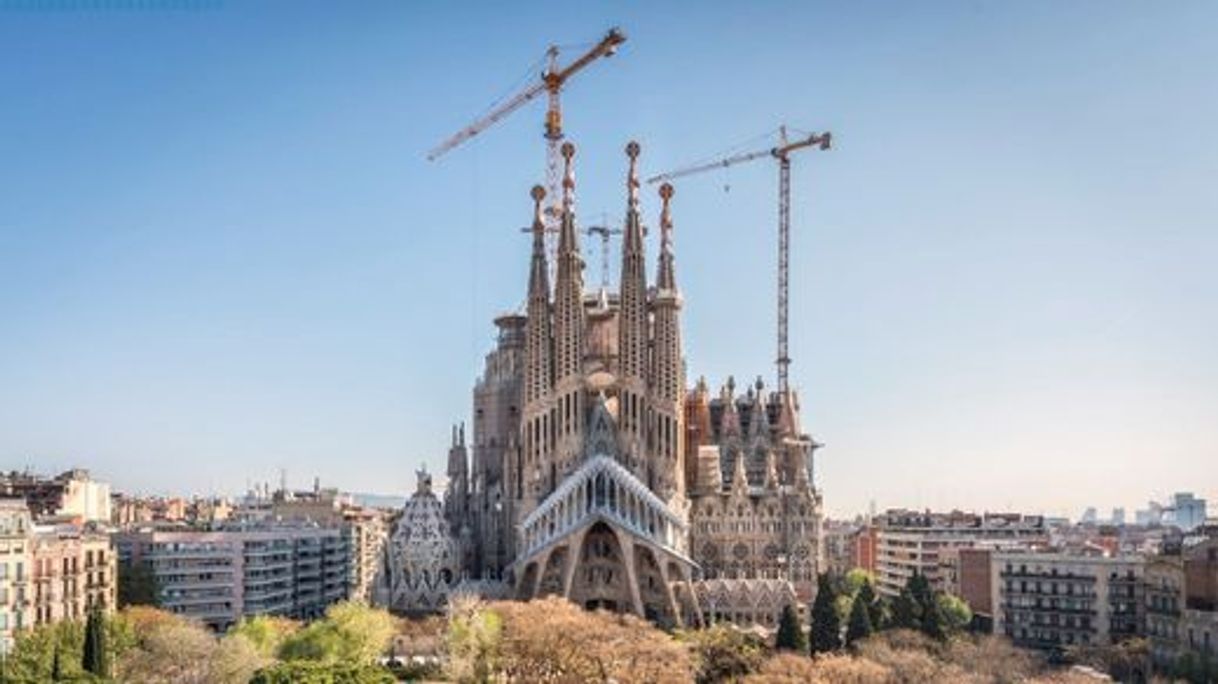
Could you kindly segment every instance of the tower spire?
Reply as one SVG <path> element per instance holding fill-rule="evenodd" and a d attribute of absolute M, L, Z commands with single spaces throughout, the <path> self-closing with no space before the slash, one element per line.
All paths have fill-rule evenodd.
<path fill-rule="evenodd" d="M 522 491 L 518 494 L 533 499 L 538 496 L 540 488 L 539 475 L 540 465 L 550 454 L 549 431 L 541 429 L 548 411 L 545 401 L 553 385 L 552 349 L 549 282 L 545 243 L 545 222 L 541 211 L 546 192 L 539 184 L 530 191 L 534 204 L 533 238 L 525 330 L 524 409 L 522 419 L 524 439 L 516 468 L 521 474 Z"/>
<path fill-rule="evenodd" d="M 650 333 L 642 224 L 639 213 L 637 161 L 641 146 L 632 140 L 626 147 L 629 166 L 626 182 L 628 194 L 621 262 L 619 323 L 618 328 L 619 372 L 621 403 L 619 424 L 626 439 L 625 451 L 629 456 L 628 462 L 650 487 L 654 484 L 654 471 L 642 460 L 646 445 L 649 421 L 648 390 L 648 352 Z"/>
<path fill-rule="evenodd" d="M 576 147 L 570 142 L 565 142 L 561 149 L 564 162 L 563 198 L 555 284 L 553 318 L 555 384 L 553 395 L 559 409 L 551 419 L 555 423 L 557 438 L 553 446 L 555 450 L 548 468 L 543 468 L 543 476 L 549 476 L 551 489 L 567 473 L 579 454 L 578 440 L 583 431 L 584 399 L 582 389 L 584 346 L 583 262 L 579 250 L 574 203 L 575 184 L 573 162 Z"/>

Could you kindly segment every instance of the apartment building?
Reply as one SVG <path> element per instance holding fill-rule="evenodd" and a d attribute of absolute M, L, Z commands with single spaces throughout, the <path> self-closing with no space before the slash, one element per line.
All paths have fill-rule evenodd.
<path fill-rule="evenodd" d="M 977 514 L 960 512 L 940 513 L 891 510 L 875 519 L 875 571 L 877 590 L 881 595 L 896 597 L 914 574 L 925 575 L 934 590 L 945 591 L 945 568 L 950 567 L 945 558 L 952 550 L 981 545 L 1015 547 L 1030 547 L 1047 543 L 1048 533 L 1042 517 L 1013 514 Z"/>
<path fill-rule="evenodd" d="M 46 477 L 26 472 L 12 472 L 0 474 L 0 496 L 24 499 L 34 518 L 57 517 L 74 519 L 78 522 L 91 522 L 108 523 L 111 518 L 111 493 L 109 484 L 92 479 L 88 470 L 73 469 L 54 477 Z"/>
<path fill-rule="evenodd" d="M 1063 552 L 998 551 L 991 554 L 991 601 L 994 613 L 993 632 L 1010 637 L 1017 645 L 1051 651 L 1061 651 L 1073 645 L 1107 645 L 1143 633 L 1145 616 L 1144 560 L 1136 556 L 1108 556 Z"/>
<path fill-rule="evenodd" d="M 263 614 L 309 619 L 321 616 L 330 604 L 348 598 L 351 560 L 349 540 L 340 528 L 321 527 L 310 522 L 264 524 L 208 530 L 139 530 L 117 534 L 117 546 L 123 566 L 132 568 L 144 563 L 152 576 L 160 608 L 199 620 L 217 630 L 225 630 L 242 617 Z"/>
<path fill-rule="evenodd" d="M 110 537 L 107 532 L 75 526 L 58 525 L 45 527 L 37 526 L 30 542 L 32 605 L 31 617 L 34 624 L 46 624 L 66 620 L 83 620 L 94 605 L 109 609 L 117 605 L 117 564 Z"/>
<path fill-rule="evenodd" d="M 115 557 L 109 536 L 103 531 L 74 524 L 39 525 L 34 522 L 30 509 L 24 499 L 0 499 L 0 650 L 7 652 L 17 631 L 37 625 L 84 618 L 92 607 L 98 606 L 111 611 L 116 604 L 117 581 Z"/>

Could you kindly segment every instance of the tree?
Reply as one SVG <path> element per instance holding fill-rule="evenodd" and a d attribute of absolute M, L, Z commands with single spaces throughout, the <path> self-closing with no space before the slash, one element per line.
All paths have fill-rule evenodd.
<path fill-rule="evenodd" d="M 64 682 L 79 679 L 83 673 L 80 668 L 82 647 L 84 642 L 84 624 L 78 621 L 67 620 L 56 623 L 38 625 L 17 631 L 14 635 L 14 642 L 5 660 L 5 673 L 8 681 L 21 682 L 51 682 L 57 659 L 59 675 Z"/>
<path fill-rule="evenodd" d="M 485 681 L 490 678 L 495 669 L 502 629 L 502 619 L 500 615 L 487 609 L 487 605 L 474 596 L 462 594 L 450 597 L 447 608 L 448 625 L 445 640 L 447 655 L 446 666 L 448 678 L 456 682 Z"/>
<path fill-rule="evenodd" d="M 268 657 L 275 657 L 284 641 L 300 629 L 300 623 L 288 618 L 265 615 L 259 615 L 248 618 L 243 618 L 227 632 L 229 636 L 240 636 L 248 640 L 251 645 L 261 654 Z"/>
<path fill-rule="evenodd" d="M 62 663 L 61 662 L 60 651 L 57 643 L 54 648 L 52 665 L 51 670 L 51 682 L 58 682 L 63 679 Z"/>
<path fill-rule="evenodd" d="M 167 614 L 148 614 L 150 619 L 135 628 L 137 646 L 129 650 L 117 663 L 115 680 L 125 682 L 139 682 L 143 684 L 211 684 L 211 663 L 216 654 L 217 639 L 200 624 Z"/>
<path fill-rule="evenodd" d="M 100 605 L 96 604 L 89 610 L 86 622 L 82 656 L 82 669 L 100 678 L 106 678 L 109 674 L 109 657 L 107 649 L 106 628 L 106 621 Z"/>
<path fill-rule="evenodd" d="M 907 586 L 901 590 L 897 597 L 892 601 L 891 626 L 898 629 L 918 629 L 920 623 L 917 604 Z"/>
<path fill-rule="evenodd" d="M 717 684 L 721 682 L 737 681 L 742 677 L 758 671 L 766 657 L 767 650 L 763 641 L 755 635 L 738 629 L 731 625 L 720 623 L 704 629 L 695 629 L 679 633 L 679 639 L 689 646 L 693 654 L 695 670 L 694 681 L 698 684 Z M 800 641 L 807 639 L 800 630 Z M 805 661 L 802 653 L 798 658 Z"/>
<path fill-rule="evenodd" d="M 942 616 L 944 625 L 949 632 L 957 632 L 966 628 L 971 624 L 973 616 L 970 606 L 961 598 L 947 594 L 939 594 L 936 598 L 940 615 Z"/>
<path fill-rule="evenodd" d="M 308 660 L 353 663 L 371 663 L 385 651 L 396 630 L 396 621 L 388 612 L 367 606 L 361 602 L 350 601 L 332 605 L 327 611 L 325 617 L 286 637 L 279 650 L 280 657 L 285 660 Z"/>
<path fill-rule="evenodd" d="M 832 585 L 827 574 L 821 574 L 818 579 L 818 586 L 811 613 L 811 625 L 810 646 L 812 655 L 837 651 L 841 646 L 841 634 L 840 621 L 834 605 L 836 598 Z"/>
<path fill-rule="evenodd" d="M 788 604 L 782 609 L 775 645 L 778 650 L 801 652 L 805 651 L 808 647 L 807 641 L 794 606 Z"/>
<path fill-rule="evenodd" d="M 854 600 L 847 628 L 845 641 L 847 646 L 852 646 L 860 640 L 866 638 L 872 634 L 873 630 L 867 605 L 860 592 Z"/>
<path fill-rule="evenodd" d="M 582 682 L 635 681 L 690 681 L 695 673 L 689 650 L 650 623 L 634 615 L 585 610 L 562 598 L 550 597 L 525 603 L 509 601 L 491 603 L 484 608 L 501 616 L 503 621 L 502 635 L 498 645 L 494 681 L 578 681 Z"/>
<path fill-rule="evenodd" d="M 884 606 L 875 593 L 870 581 L 864 581 L 856 596 L 856 600 L 862 600 L 867 610 L 870 623 L 873 631 L 881 630 L 885 625 Z"/>
<path fill-rule="evenodd" d="M 261 669 L 249 680 L 249 684 L 394 684 L 397 680 L 388 669 L 379 665 L 369 664 L 292 661 L 277 664 Z"/>

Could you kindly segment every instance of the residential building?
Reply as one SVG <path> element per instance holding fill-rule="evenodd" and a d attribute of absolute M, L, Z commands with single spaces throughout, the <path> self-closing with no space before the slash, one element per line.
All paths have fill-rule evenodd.
<path fill-rule="evenodd" d="M 13 644 L 13 633 L 29 624 L 29 576 L 32 530 L 33 526 L 31 513 L 24 499 L 0 499 L 0 651 L 7 653 Z"/>
<path fill-rule="evenodd" d="M 30 550 L 31 586 L 33 604 L 30 616 L 33 624 L 46 624 L 67 620 L 83 620 L 94 605 L 108 609 L 117 605 L 117 562 L 110 534 L 102 530 L 73 525 L 36 526 L 29 545 Z"/>
<path fill-rule="evenodd" d="M 991 554 L 991 601 L 994 611 L 993 632 L 1010 637 L 1017 645 L 1051 651 L 1061 651 L 1073 645 L 1106 645 L 1141 634 L 1144 629 L 1145 606 L 1143 578 L 1145 563 L 1139 556 L 1115 557 L 1054 552 L 997 551 Z"/>
<path fill-rule="evenodd" d="M 115 606 L 117 581 L 115 557 L 108 534 L 89 525 L 69 524 L 40 525 L 35 523 L 25 499 L 0 499 L 0 653 L 11 648 L 15 632 L 41 624 L 83 619 L 94 605 L 109 612 Z"/>
<path fill-rule="evenodd" d="M 889 597 L 896 596 L 914 574 L 921 574 L 928 579 L 933 589 L 943 592 L 946 565 L 944 554 L 954 549 L 986 545 L 1029 546 L 1042 545 L 1048 541 L 1048 532 L 1041 517 L 1015 514 L 976 514 L 957 511 L 941 513 L 890 510 L 876 518 L 876 581 L 878 593 Z"/>
<path fill-rule="evenodd" d="M 147 529 L 123 532 L 117 535 L 117 548 L 123 568 L 144 562 L 153 575 L 160 607 L 173 613 L 194 618 L 218 630 L 225 630 L 244 616 L 268 614 L 304 619 L 320 616 L 330 604 L 348 598 L 351 563 L 349 541 L 342 529 L 301 522 L 226 527 L 212 530 L 163 530 Z"/>
<path fill-rule="evenodd" d="M 11 472 L 0 475 L 0 496 L 24 499 L 35 519 L 50 517 L 68 518 L 82 523 L 93 522 L 108 523 L 111 519 L 111 497 L 110 484 L 93 480 L 86 469 L 72 469 L 52 478 L 41 476 L 27 472 Z"/>

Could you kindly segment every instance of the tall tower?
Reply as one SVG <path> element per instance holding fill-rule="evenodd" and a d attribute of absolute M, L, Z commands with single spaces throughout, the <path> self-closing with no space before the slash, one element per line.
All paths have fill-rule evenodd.
<path fill-rule="evenodd" d="M 670 204 L 674 189 L 666 182 L 659 189 L 662 204 L 660 221 L 661 243 L 656 284 L 652 303 L 654 314 L 652 369 L 651 376 L 651 403 L 653 411 L 653 467 L 657 474 L 657 483 L 660 496 L 667 501 L 684 500 L 685 490 L 683 403 L 684 383 L 679 318 L 682 300 L 676 284 L 674 258 L 671 239 L 672 229 Z"/>
<path fill-rule="evenodd" d="M 534 186 L 530 194 L 534 202 L 533 239 L 526 314 L 526 352 L 524 382 L 524 405 L 522 413 L 522 425 L 523 435 L 515 469 L 517 498 L 523 500 L 521 505 L 515 509 L 518 514 L 526 514 L 542 496 L 541 467 L 549 458 L 551 451 L 551 430 L 549 404 L 549 394 L 553 384 L 553 369 L 548 270 L 545 248 L 545 225 L 542 213 L 542 202 L 546 194 L 542 186 Z"/>
<path fill-rule="evenodd" d="M 631 141 L 626 147 L 629 163 L 627 182 L 628 200 L 623 241 L 620 283 L 619 346 L 619 426 L 622 444 L 622 453 L 627 466 L 654 491 L 656 484 L 654 474 L 646 461 L 645 454 L 648 421 L 647 384 L 649 329 L 643 232 L 639 210 L 639 183 L 636 164 L 640 148 L 637 142 Z"/>
<path fill-rule="evenodd" d="M 567 141 L 561 148 L 564 164 L 562 209 L 558 249 L 553 318 L 555 385 L 552 399 L 556 438 L 551 461 L 543 466 L 542 476 L 546 481 L 545 493 L 552 491 L 557 484 L 572 468 L 580 453 L 584 422 L 583 382 L 584 328 L 583 284 L 582 277 L 583 262 L 580 254 L 575 219 L 573 158 L 576 147 Z"/>
<path fill-rule="evenodd" d="M 455 424 L 452 428 L 452 439 L 448 455 L 447 472 L 448 480 L 444 498 L 445 515 L 454 530 L 458 528 L 466 519 L 469 509 L 468 501 L 469 487 L 467 450 L 465 440 L 465 428 L 463 422 L 459 427 Z"/>

